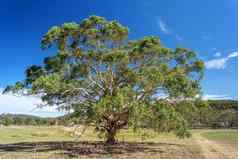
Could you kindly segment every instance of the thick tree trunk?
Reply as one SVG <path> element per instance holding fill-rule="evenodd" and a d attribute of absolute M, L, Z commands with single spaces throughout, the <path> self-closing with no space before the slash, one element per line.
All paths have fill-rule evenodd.
<path fill-rule="evenodd" d="M 117 131 L 121 129 L 125 126 L 127 125 L 128 121 L 128 115 L 129 117 L 128 111 L 127 111 L 120 113 L 116 113 L 108 117 L 109 116 L 104 116 L 104 118 L 106 121 L 106 125 L 104 127 L 105 129 L 107 134 L 106 135 L 107 141 L 106 139 L 106 144 L 107 144 L 111 145 L 116 144 L 116 139 L 115 139 Z"/>
<path fill-rule="evenodd" d="M 116 138 L 115 140 L 116 133 L 116 129 L 115 128 L 111 128 L 111 129 L 107 131 L 107 137 L 106 144 L 107 144 L 111 145 L 116 144 Z"/>

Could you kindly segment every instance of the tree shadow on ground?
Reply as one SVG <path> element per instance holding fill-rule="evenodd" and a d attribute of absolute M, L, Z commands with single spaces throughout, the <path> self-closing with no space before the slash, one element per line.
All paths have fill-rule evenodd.
<path fill-rule="evenodd" d="M 12 152 L 26 152 L 24 153 L 30 152 L 28 153 L 35 152 L 42 152 L 59 151 L 59 155 L 62 155 L 70 157 L 75 157 L 83 155 L 106 155 L 125 154 L 141 152 L 147 153 L 150 152 L 162 153 L 164 152 L 163 147 L 173 146 L 180 147 L 184 145 L 175 144 L 163 143 L 140 142 L 120 142 L 114 145 L 106 145 L 102 142 L 90 142 L 86 141 L 84 142 L 25 142 L 10 144 L 0 144 L 0 152 L 5 152 L 3 153 Z"/>

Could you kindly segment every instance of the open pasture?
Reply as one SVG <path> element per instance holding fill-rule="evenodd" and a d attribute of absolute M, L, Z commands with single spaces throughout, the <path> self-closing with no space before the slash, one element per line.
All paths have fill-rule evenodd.
<path fill-rule="evenodd" d="M 82 158 L 86 159 L 93 158 L 105 158 L 109 159 L 132 158 L 140 159 L 144 158 L 153 159 L 227 159 L 235 159 L 236 151 L 238 147 L 238 130 L 192 130 L 193 136 L 188 139 L 181 140 L 177 138 L 172 134 L 157 134 L 150 130 L 144 130 L 143 133 L 139 133 L 133 134 L 131 130 L 122 130 L 117 136 L 119 141 L 118 144 L 112 146 L 108 146 L 103 143 L 103 139 L 98 138 L 96 134 L 92 128 L 88 128 L 80 138 L 73 137 L 71 130 L 73 129 L 62 127 L 34 127 L 28 126 L 26 127 L 5 127 L 0 129 L 0 159 L 7 159 L 9 158 L 14 159 L 29 159 L 33 158 L 37 159 L 54 158 L 60 159 L 64 158 L 69 159 Z M 145 136 L 144 132 L 145 132 L 150 135 Z"/>

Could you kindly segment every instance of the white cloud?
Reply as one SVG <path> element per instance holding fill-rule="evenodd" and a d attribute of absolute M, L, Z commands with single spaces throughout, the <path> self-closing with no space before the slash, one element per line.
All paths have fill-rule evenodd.
<path fill-rule="evenodd" d="M 58 112 L 55 107 L 51 107 L 37 108 L 37 105 L 42 103 L 42 102 L 39 98 L 35 97 L 25 96 L 16 96 L 12 94 L 1 94 L 1 90 L 0 93 L 0 114 L 4 113 L 21 114 L 36 115 L 44 117 L 50 117 L 62 115 L 64 114 L 62 112 Z"/>
<path fill-rule="evenodd" d="M 171 34 L 171 32 L 169 28 L 165 22 L 160 18 L 157 19 L 157 24 L 162 32 L 166 34 Z"/>
<path fill-rule="evenodd" d="M 238 52 L 234 52 L 232 53 L 227 57 L 230 58 L 238 57 Z"/>
<path fill-rule="evenodd" d="M 228 57 L 213 59 L 206 62 L 205 63 L 206 68 L 209 69 L 223 69 L 225 68 L 227 63 L 230 59 L 238 57 L 238 52 L 234 52 L 230 54 L 227 56 Z"/>
<path fill-rule="evenodd" d="M 203 96 L 203 99 L 206 100 L 224 100 L 231 99 L 233 98 L 227 95 L 223 95 L 211 94 L 207 94 Z"/>
<path fill-rule="evenodd" d="M 178 34 L 172 31 L 163 19 L 160 17 L 161 18 L 157 18 L 157 25 L 161 31 L 165 34 L 169 35 L 173 35 L 178 41 L 182 41 L 182 37 Z"/>
<path fill-rule="evenodd" d="M 215 59 L 205 62 L 206 68 L 209 69 L 224 69 L 226 65 L 226 63 L 228 59 L 226 58 L 223 58 L 219 59 Z"/>
<path fill-rule="evenodd" d="M 216 52 L 214 55 L 214 57 L 220 57 L 222 55 L 221 52 Z"/>

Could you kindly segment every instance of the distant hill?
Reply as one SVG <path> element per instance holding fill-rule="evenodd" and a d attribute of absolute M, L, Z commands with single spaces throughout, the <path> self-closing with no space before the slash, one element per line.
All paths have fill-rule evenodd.
<path fill-rule="evenodd" d="M 208 100 L 208 103 L 212 108 L 217 109 L 224 110 L 229 109 L 233 109 L 237 111 L 238 111 L 238 101 L 234 100 Z"/>
<path fill-rule="evenodd" d="M 9 114 L 3 113 L 5 114 L 0 114 L 0 125 L 7 125 L 5 126 L 12 125 L 52 125 L 65 124 L 65 120 L 62 120 L 65 118 L 45 118 L 37 116 L 32 115 L 18 114 Z"/>
<path fill-rule="evenodd" d="M 42 117 L 30 115 L 22 114 L 17 114 L 3 113 L 4 114 L 0 114 L 0 119 L 8 117 L 11 118 L 33 118 L 37 119 L 38 118 L 42 118 Z"/>

